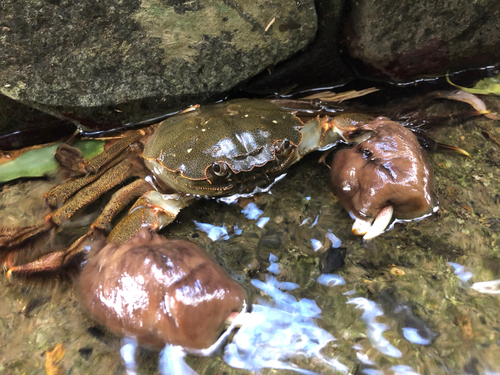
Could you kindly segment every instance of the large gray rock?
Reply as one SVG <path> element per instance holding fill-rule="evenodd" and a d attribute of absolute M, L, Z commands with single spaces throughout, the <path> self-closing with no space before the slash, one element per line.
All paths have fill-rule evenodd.
<path fill-rule="evenodd" d="M 389 0 L 351 0 L 351 9 L 346 29 L 346 43 L 350 57 L 358 60 L 357 68 L 362 75 L 399 81 L 411 80 L 426 75 L 436 76 L 453 70 L 482 67 L 500 62 L 500 2 L 496 0 L 403 0 L 396 2 Z"/>
<path fill-rule="evenodd" d="M 137 111 L 148 112 L 176 108 L 202 101 L 224 92 L 269 66 L 283 60 L 306 46 L 314 37 L 317 25 L 313 0 L 225 0 L 221 1 L 185 0 L 94 0 L 80 1 L 58 0 L 1 0 L 0 5 L 0 51 L 3 56 L 0 60 L 0 93 L 49 112 L 75 119 L 112 123 L 130 119 L 128 114 Z"/>
<path fill-rule="evenodd" d="M 316 0 L 315 4 L 318 17 L 318 31 L 314 40 L 307 48 L 286 61 L 280 63 L 276 66 L 261 73 L 244 85 L 243 89 L 252 92 L 260 92 L 295 93 L 313 88 L 334 86 L 351 81 L 354 76 L 348 65 L 344 61 L 340 46 L 345 16 L 345 6 L 346 0 Z"/>

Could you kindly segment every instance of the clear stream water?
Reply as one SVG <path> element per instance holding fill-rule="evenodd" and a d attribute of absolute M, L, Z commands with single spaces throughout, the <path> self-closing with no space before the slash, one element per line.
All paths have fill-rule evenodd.
<path fill-rule="evenodd" d="M 183 210 L 177 220 L 161 233 L 167 237 L 189 239 L 207 250 L 244 285 L 255 300 L 270 301 L 269 295 L 263 292 L 263 282 L 281 283 L 285 300 L 293 304 L 304 300 L 310 315 L 302 319 L 324 335 L 320 351 L 297 350 L 301 355 L 287 354 L 282 361 L 290 368 L 261 370 L 263 374 L 289 374 L 291 365 L 313 373 L 397 374 L 500 374 L 500 294 L 495 294 L 495 287 L 476 283 L 500 279 L 500 146 L 484 136 L 486 132 L 500 140 L 499 122 L 476 118 L 433 129 L 429 134 L 437 140 L 464 148 L 471 154 L 470 159 L 447 151 L 430 154 L 435 173 L 435 191 L 440 203 L 438 213 L 417 223 L 396 224 L 394 229 L 367 243 L 351 234 L 352 220 L 329 189 L 329 170 L 318 162 L 319 154 L 310 155 L 291 169 L 285 178 L 274 186 L 270 193 L 260 195 L 253 200 L 255 211 L 242 211 L 242 206 L 202 200 Z M 63 364 L 66 374 L 113 374 L 126 372 L 120 354 L 121 340 L 97 325 L 81 310 L 73 292 L 71 280 L 75 275 L 28 282 L 0 280 L 0 374 L 39 374 L 44 372 L 46 351 L 61 342 L 65 349 Z M 43 203 L 43 195 L 54 182 L 50 180 L 39 179 L 5 185 L 0 196 L 0 226 L 26 225 L 35 223 L 48 212 Z M 221 355 L 205 358 L 187 356 L 186 361 L 198 374 L 249 374 L 248 370 L 231 368 Z M 105 203 L 101 200 L 82 213 L 64 228 L 51 246 L 63 246 L 80 234 Z M 322 276 L 321 265 L 322 252 L 333 244 L 346 252 L 345 265 L 328 276 Z M 158 353 L 139 348 L 136 359 L 139 374 L 153 374 L 158 372 Z M 227 234 L 208 236 L 199 223 L 205 223 L 226 228 Z M 273 302 L 270 307 L 288 309 Z"/>

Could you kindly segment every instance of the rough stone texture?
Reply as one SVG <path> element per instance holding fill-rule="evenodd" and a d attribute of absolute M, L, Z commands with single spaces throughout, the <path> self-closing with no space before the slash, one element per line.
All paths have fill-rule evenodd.
<path fill-rule="evenodd" d="M 245 84 L 244 89 L 253 92 L 297 92 L 313 88 L 332 86 L 351 81 L 354 77 L 353 73 L 344 61 L 340 45 L 345 15 L 345 0 L 316 0 L 315 4 L 318 17 L 318 31 L 314 40 L 307 48 L 291 58 L 263 72 Z"/>
<path fill-rule="evenodd" d="M 351 9 L 348 22 L 346 26 L 345 41 L 350 57 L 358 59 L 357 68 L 361 75 L 400 81 L 409 80 L 426 75 L 436 76 L 454 70 L 492 65 L 500 62 L 500 2 L 496 0 L 401 0 L 396 3 L 391 0 L 350 0 Z"/>
<path fill-rule="evenodd" d="M 258 0 L 249 2 L 242 0 L 204 1 L 166 0 L 93 0 L 78 2 L 65 0 L 27 1 L 4 0 L 0 4 L 0 46 L 3 56 L 0 60 L 0 93 L 55 114 L 64 113 L 67 117 L 88 119 L 92 121 L 113 123 L 125 117 L 113 116 L 114 110 L 125 112 L 146 107 L 145 112 L 160 108 L 178 108 L 222 93 L 270 65 L 275 64 L 303 48 L 313 39 L 317 26 L 313 0 Z M 90 111 L 93 107 L 111 107 L 103 111 Z M 275 23 L 265 30 L 274 17 Z"/>

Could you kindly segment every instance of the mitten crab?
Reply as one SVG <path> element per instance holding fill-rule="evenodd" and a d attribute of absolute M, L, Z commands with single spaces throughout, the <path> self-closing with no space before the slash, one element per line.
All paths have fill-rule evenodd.
<path fill-rule="evenodd" d="M 100 195 L 133 177 L 137 179 L 116 191 L 97 219 L 93 222 L 89 231 L 64 251 L 52 252 L 30 263 L 9 267 L 8 275 L 15 273 L 25 274 L 55 270 L 70 263 L 76 256 L 84 251 L 84 245 L 98 233 L 109 233 L 108 242 L 123 243 L 145 226 L 156 232 L 172 222 L 182 208 L 201 197 L 219 197 L 254 193 L 267 189 L 293 164 L 312 151 L 329 149 L 339 141 L 359 143 L 371 136 L 374 131 L 362 127 L 373 118 L 363 114 L 341 112 L 332 116 L 310 116 L 306 122 L 291 106 L 299 107 L 310 102 L 298 102 L 282 100 L 256 100 L 240 99 L 202 107 L 197 106 L 148 128 L 132 131 L 101 154 L 86 162 L 76 162 L 67 149 L 61 159 L 80 175 L 52 189 L 47 196 L 48 205 L 58 208 L 37 225 L 18 229 L 3 229 L 0 233 L 0 248 L 13 249 L 39 234 L 53 230 L 70 218 L 81 208 L 96 200 Z M 113 218 L 131 202 L 137 199 L 127 215 L 110 230 Z"/>
<path fill-rule="evenodd" d="M 397 189 L 384 188 L 375 176 L 385 164 L 369 159 L 386 156 L 405 169 L 404 173 L 411 178 L 414 172 L 418 186 L 422 169 L 430 184 L 412 194 L 428 194 L 432 185 L 432 177 L 427 166 L 415 165 L 426 162 L 425 157 L 414 159 L 414 153 L 422 152 L 412 133 L 396 123 L 379 121 L 363 114 L 341 112 L 331 116 L 309 115 L 307 121 L 289 106 L 303 106 L 309 103 L 274 100 L 236 100 L 209 106 L 197 107 L 145 129 L 131 131 L 101 154 L 86 162 L 71 147 L 63 146 L 57 156 L 61 164 L 74 174 L 73 178 L 49 191 L 46 202 L 56 209 L 37 225 L 15 229 L 2 228 L 0 232 L 0 249 L 8 251 L 22 247 L 24 243 L 44 233 L 49 233 L 107 191 L 135 177 L 133 181 L 117 190 L 87 232 L 64 251 L 51 252 L 32 262 L 8 267 L 7 275 L 18 274 L 24 275 L 57 270 L 72 263 L 78 255 L 88 253 L 88 258 L 77 284 L 82 305 L 95 319 L 117 334 L 133 338 L 141 345 L 158 349 L 166 345 L 181 345 L 188 352 L 205 356 L 218 348 L 231 329 L 217 339 L 228 321 L 235 326 L 234 316 L 245 311 L 248 298 L 246 291 L 207 254 L 190 241 L 168 240 L 155 233 L 173 221 L 182 208 L 200 198 L 239 197 L 265 191 L 284 174 L 287 168 L 312 151 L 332 148 L 339 141 L 361 145 L 352 148 L 354 155 L 342 150 L 334 158 L 332 169 L 333 181 L 344 188 L 337 192 L 346 209 L 356 216 L 355 229 L 361 218 L 368 218 L 366 228 L 373 223 L 370 237 L 380 234 L 387 224 L 387 206 L 397 204 L 411 186 L 393 179 Z M 112 228 L 112 221 L 120 211 L 132 203 L 129 213 Z M 358 199 L 374 202 L 368 211 L 358 208 Z M 387 141 L 395 146 L 393 154 L 387 153 Z M 391 136 L 405 138 L 398 144 Z M 412 161 L 398 160 L 399 155 Z M 413 152 L 406 152 L 409 143 Z"/>

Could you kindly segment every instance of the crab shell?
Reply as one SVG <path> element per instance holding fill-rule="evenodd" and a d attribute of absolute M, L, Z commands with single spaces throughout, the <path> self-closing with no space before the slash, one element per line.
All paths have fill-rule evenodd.
<path fill-rule="evenodd" d="M 249 192 L 256 187 L 266 185 L 297 160 L 296 155 L 297 146 L 301 143 L 302 137 L 300 130 L 304 125 L 293 113 L 270 101 L 241 99 L 196 109 L 178 116 L 171 117 L 160 124 L 145 146 L 143 156 L 146 165 L 153 173 L 159 182 L 176 191 L 186 194 L 217 196 Z"/>

